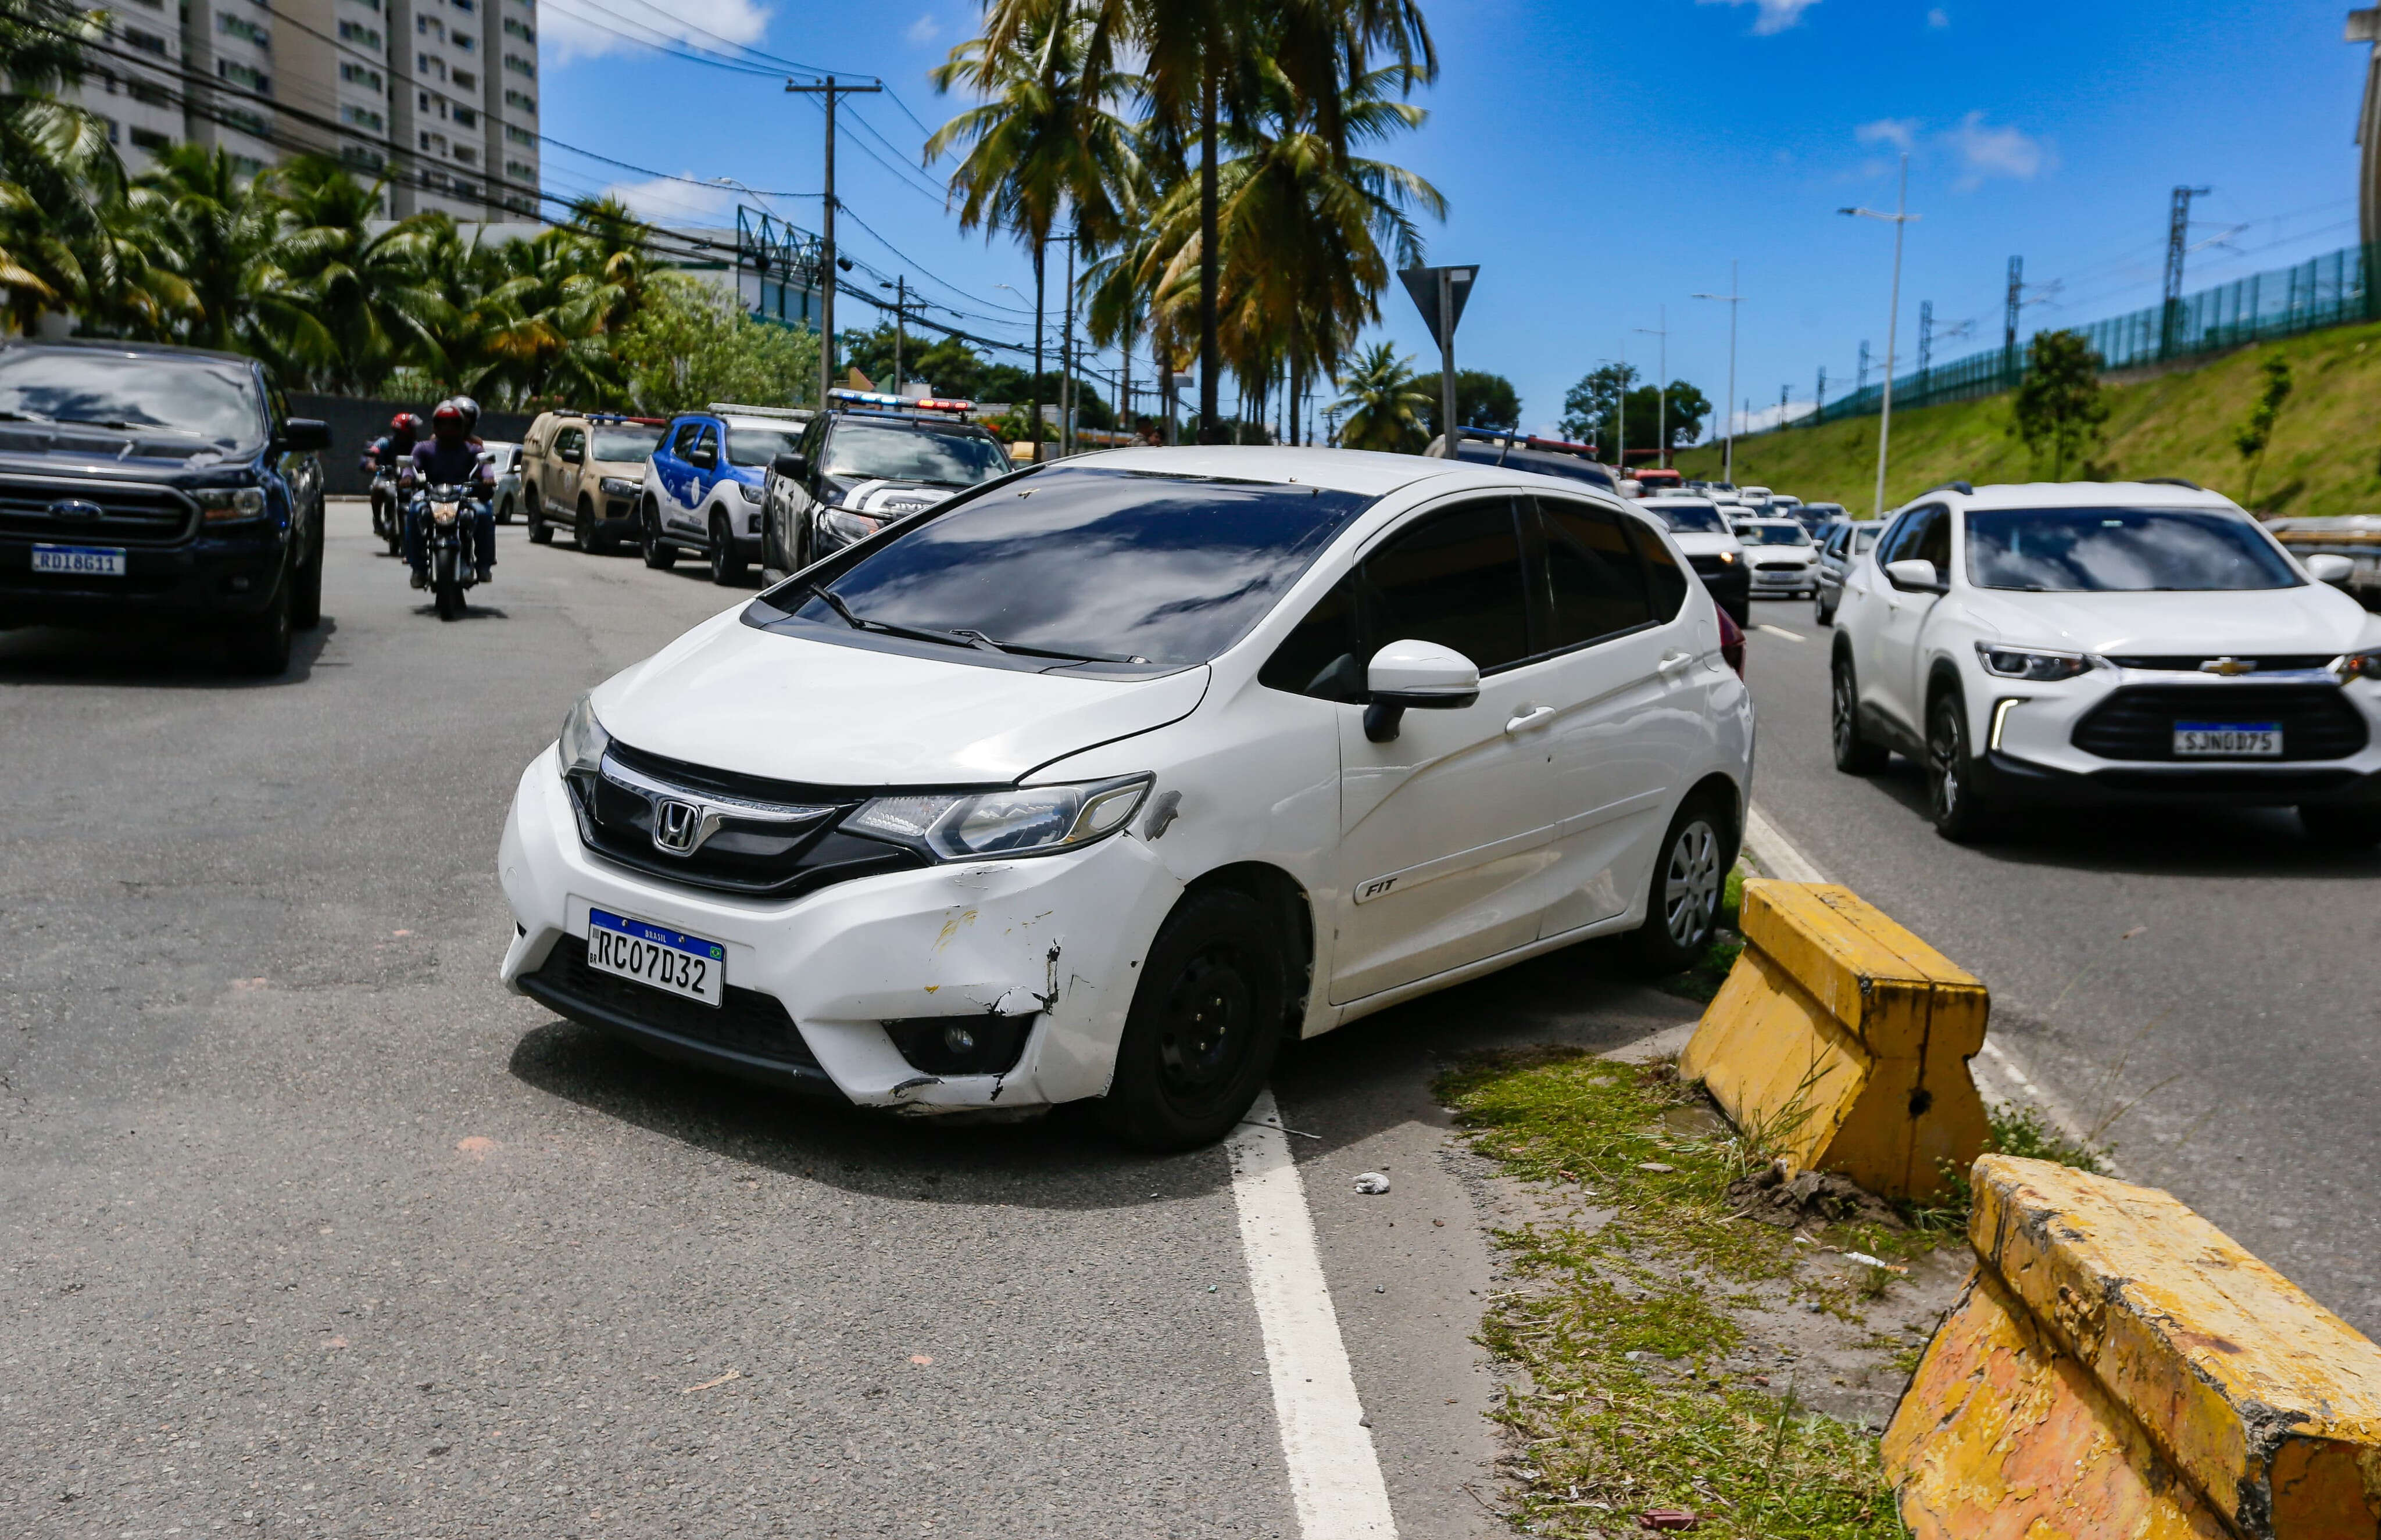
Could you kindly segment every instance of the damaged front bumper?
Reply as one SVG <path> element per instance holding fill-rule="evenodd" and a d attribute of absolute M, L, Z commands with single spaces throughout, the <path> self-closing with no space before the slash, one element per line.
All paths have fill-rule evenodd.
<path fill-rule="evenodd" d="M 501 969 L 505 985 L 565 1014 L 668 1056 L 797 1088 L 833 1093 L 855 1104 L 922 1111 L 1060 1103 L 1105 1093 L 1142 959 L 1181 886 L 1135 834 L 1123 832 L 1080 850 L 1040 857 L 952 864 L 852 879 L 788 902 L 756 901 L 668 883 L 608 863 L 586 851 L 550 749 L 523 770 L 500 845 L 499 873 L 519 929 Z M 587 969 L 583 958 L 592 906 L 717 941 L 725 950 L 726 1005 L 711 1007 Z"/>

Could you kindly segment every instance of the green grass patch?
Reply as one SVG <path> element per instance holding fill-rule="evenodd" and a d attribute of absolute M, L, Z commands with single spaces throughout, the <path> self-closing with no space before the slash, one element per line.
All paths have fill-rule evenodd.
<path fill-rule="evenodd" d="M 1449 1073 L 1437 1087 L 1482 1148 L 1523 1179 L 1582 1186 L 1587 1203 L 1616 1211 L 1600 1229 L 1547 1221 L 1497 1234 L 1525 1288 L 1491 1304 L 1481 1341 L 1527 1372 L 1532 1390 L 1509 1392 L 1496 1412 L 1522 1447 L 1506 1464 L 1511 1517 L 1532 1534 L 1569 1536 L 1636 1534 L 1638 1513 L 1654 1507 L 1685 1507 L 1703 1517 L 1700 1535 L 1761 1540 L 1863 1540 L 1905 1535 L 1870 1434 L 1798 1407 L 1782 1386 L 1765 1389 L 1721 1378 L 1721 1362 L 1746 1340 L 1740 1315 L 1760 1304 L 1752 1290 L 1793 1276 L 1797 1252 L 1788 1233 L 1733 1215 L 1725 1189 L 1759 1157 L 1709 1114 L 1700 1086 L 1679 1081 L 1672 1066 L 1628 1066 L 1553 1049 L 1482 1058 Z M 1851 1313 L 1861 1302 L 1850 1298 L 1826 1306 Z"/>
<path fill-rule="evenodd" d="M 2107 1173 L 2107 1161 L 2116 1146 L 2074 1140 L 2057 1129 L 2036 1110 L 2003 1104 L 1987 1108 L 1988 1134 L 1984 1152 L 2048 1160 L 2097 1175 Z M 1942 1169 L 1948 1191 L 1941 1206 L 1933 1207 L 1904 1207 L 1916 1233 L 1965 1233 L 1973 1199 L 1968 1171 L 1945 1162 Z"/>

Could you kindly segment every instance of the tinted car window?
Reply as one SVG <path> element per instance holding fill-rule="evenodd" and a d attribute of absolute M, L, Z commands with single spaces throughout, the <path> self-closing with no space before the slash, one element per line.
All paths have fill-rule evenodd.
<path fill-rule="evenodd" d="M 1361 703 L 1366 697 L 1365 658 L 1358 610 L 1356 576 L 1350 573 L 1324 596 L 1282 641 L 1259 672 L 1259 683 L 1274 689 L 1344 703 Z"/>
<path fill-rule="evenodd" d="M 794 450 L 800 436 L 799 428 L 775 429 L 739 425 L 730 427 L 728 441 L 730 463 L 738 467 L 766 467 L 777 455 Z"/>
<path fill-rule="evenodd" d="M 1466 503 L 1429 517 L 1395 537 L 1362 564 L 1368 597 L 1377 608 L 1377 634 L 1382 643 L 1408 638 L 1438 643 L 1459 651 L 1484 672 L 1520 661 L 1530 653 L 1525 593 L 1513 498 L 1496 497 Z"/>
<path fill-rule="evenodd" d="M 250 373 L 241 365 L 210 360 L 117 354 L 96 350 L 17 347 L 0 350 L 0 414 L 20 419 L 100 426 L 122 431 L 165 432 L 229 449 L 255 446 L 265 439 L 265 407 Z"/>
<path fill-rule="evenodd" d="M 702 430 L 702 425 L 698 423 L 688 423 L 678 429 L 671 438 L 670 454 L 678 460 L 686 460 L 690 454 Z"/>
<path fill-rule="evenodd" d="M 1950 568 L 1951 521 L 1944 509 L 1928 509 L 1929 517 L 1923 527 L 1916 530 L 1910 544 L 1910 556 L 1932 562 L 1939 577 L 1948 577 Z"/>
<path fill-rule="evenodd" d="M 1679 612 L 1688 594 L 1690 578 L 1657 535 L 1633 520 L 1628 528 L 1646 577 L 1653 618 L 1657 624 L 1670 621 Z"/>
<path fill-rule="evenodd" d="M 1881 541 L 1877 555 L 1878 565 L 1882 567 L 1894 561 L 1915 558 L 1921 554 L 1917 548 L 1935 521 L 1942 517 L 1943 510 L 1937 506 L 1929 506 L 1911 511 L 1899 516 Z"/>
<path fill-rule="evenodd" d="M 1545 561 L 1551 597 L 1549 649 L 1567 648 L 1601 639 L 1647 624 L 1652 617 L 1641 561 L 1624 531 L 1621 515 L 1606 509 L 1556 498 L 1536 500 L 1545 532 Z"/>
<path fill-rule="evenodd" d="M 593 434 L 593 458 L 609 463 L 641 463 L 650 459 L 660 441 L 660 430 L 650 427 L 633 426 L 623 427 L 603 426 L 595 429 Z"/>
<path fill-rule="evenodd" d="M 568 455 L 580 450 L 584 441 L 583 430 L 573 428 L 566 428 L 557 434 L 555 443 L 555 450 L 557 455 Z"/>
<path fill-rule="evenodd" d="M 2239 515 L 2217 511 L 2124 508 L 1973 510 L 1967 515 L 1970 580 L 1980 587 L 2038 591 L 2202 591 L 2279 588 L 2297 586 L 2300 580 L 2265 537 Z"/>
<path fill-rule="evenodd" d="M 1047 667 L 1047 656 L 1174 666 L 1206 661 L 1242 637 L 1372 498 L 1309 487 L 1154 475 L 1084 467 L 1050 468 L 926 513 L 882 543 L 858 546 L 848 564 L 828 563 L 826 585 L 858 617 L 952 637 L 955 651 L 985 660 L 954 633 L 963 630 L 1043 656 L 1011 654 Z M 860 637 L 833 607 L 790 585 L 771 595 L 791 604 L 807 635 Z"/>

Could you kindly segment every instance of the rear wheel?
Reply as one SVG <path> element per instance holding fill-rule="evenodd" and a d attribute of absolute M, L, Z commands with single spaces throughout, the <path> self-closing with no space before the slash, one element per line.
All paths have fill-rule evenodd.
<path fill-rule="evenodd" d="M 544 520 L 541 503 L 534 489 L 525 491 L 525 519 L 529 540 L 535 544 L 550 544 L 554 537 L 554 527 Z"/>
<path fill-rule="evenodd" d="M 2381 842 L 2381 807 L 2363 805 L 2301 805 L 2296 811 L 2310 840 L 2320 845 L 2344 850 L 2366 851 Z"/>
<path fill-rule="evenodd" d="M 1963 844 L 1983 836 L 1996 821 L 1988 800 L 1976 789 L 1962 697 L 1956 688 L 1945 688 L 1936 695 L 1928 712 L 1927 762 L 1930 816 L 1939 835 Z"/>
<path fill-rule="evenodd" d="M 1149 952 L 1121 1037 L 1111 1086 L 1096 1109 L 1102 1123 L 1123 1142 L 1155 1151 L 1205 1146 L 1225 1135 L 1244 1117 L 1270 1073 L 1286 1024 L 1285 967 L 1278 944 L 1279 924 L 1257 900 L 1235 890 L 1213 889 L 1188 897 L 1167 919 Z"/>
<path fill-rule="evenodd" d="M 668 570 L 675 565 L 678 555 L 676 547 L 664 541 L 657 503 L 649 496 L 643 503 L 641 514 L 641 538 L 643 561 L 648 567 L 656 570 Z"/>
<path fill-rule="evenodd" d="M 713 582 L 719 586 L 736 586 L 743 581 L 748 564 L 737 544 L 728 519 L 725 515 L 714 513 L 711 522 L 710 570 Z"/>
<path fill-rule="evenodd" d="M 1652 876 L 1645 920 L 1630 937 L 1630 948 L 1649 972 L 1664 975 L 1679 972 L 1694 964 L 1704 953 L 1715 936 L 1734 848 L 1731 821 L 1710 796 L 1691 797 L 1671 821 Z"/>
<path fill-rule="evenodd" d="M 1835 767 L 1843 773 L 1866 776 L 1880 773 L 1886 767 L 1890 755 L 1886 748 L 1868 740 L 1860 726 L 1856 676 L 1850 657 L 1839 652 L 1833 664 L 1831 692 L 1831 744 Z"/>

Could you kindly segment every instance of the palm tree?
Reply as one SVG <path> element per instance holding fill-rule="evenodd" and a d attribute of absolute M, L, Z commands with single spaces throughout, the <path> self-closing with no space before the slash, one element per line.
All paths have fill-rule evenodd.
<path fill-rule="evenodd" d="M 1349 413 L 1341 429 L 1341 443 L 1347 447 L 1404 453 L 1417 452 L 1424 443 L 1421 414 L 1430 405 L 1428 395 L 1415 388 L 1410 358 L 1398 357 L 1393 345 L 1384 340 L 1361 353 L 1347 375 L 1338 380 L 1342 394 L 1334 406 Z"/>
<path fill-rule="evenodd" d="M 1139 90 L 1137 79 L 1087 59 L 1088 27 L 1063 3 L 1044 7 L 1029 29 L 1002 45 L 982 38 L 958 46 L 932 76 L 940 91 L 964 86 L 985 100 L 957 115 L 927 139 L 922 158 L 929 164 L 963 144 L 969 147 L 948 181 L 963 229 L 1009 230 L 1030 244 L 1036 285 L 1031 428 L 1037 447 L 1041 440 L 1041 398 L 1045 317 L 1045 249 L 1063 218 L 1081 249 L 1095 250 L 1119 238 L 1143 177 L 1137 134 L 1113 108 Z"/>
<path fill-rule="evenodd" d="M 240 177 L 227 151 L 182 142 L 161 152 L 153 169 L 135 180 L 128 200 L 148 222 L 161 263 L 190 288 L 191 307 L 180 337 L 199 346 L 251 352 L 279 360 L 294 351 L 327 355 L 335 345 L 310 307 L 311 296 L 289 279 L 275 259 L 282 226 L 279 208 L 269 196 Z"/>
<path fill-rule="evenodd" d="M 294 358 L 334 389 L 373 390 L 396 367 L 425 347 L 443 302 L 425 261 L 433 216 L 415 216 L 373 235 L 366 223 L 378 218 L 384 188 L 360 183 L 339 162 L 324 156 L 306 156 L 287 163 L 272 173 L 263 192 L 276 209 L 282 223 L 272 252 L 252 282 L 285 284 L 303 295 L 313 325 L 291 333 Z"/>

